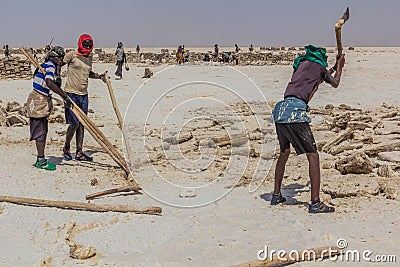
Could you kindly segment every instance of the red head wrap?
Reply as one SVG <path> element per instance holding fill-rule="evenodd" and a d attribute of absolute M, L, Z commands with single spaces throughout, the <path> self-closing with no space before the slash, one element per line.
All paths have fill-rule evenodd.
<path fill-rule="evenodd" d="M 85 55 L 83 56 L 89 55 L 92 51 L 94 47 L 94 42 L 93 45 L 90 49 L 85 48 L 82 43 L 86 40 L 91 40 L 93 43 L 93 39 L 90 35 L 86 34 L 82 34 L 79 38 L 78 43 L 78 55 Z"/>

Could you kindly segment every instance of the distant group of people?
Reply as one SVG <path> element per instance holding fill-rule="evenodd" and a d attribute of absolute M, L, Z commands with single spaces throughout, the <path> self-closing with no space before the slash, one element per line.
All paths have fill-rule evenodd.
<path fill-rule="evenodd" d="M 211 56 L 208 52 L 204 55 L 203 60 L 204 62 L 208 62 L 212 61 L 217 62 L 229 63 L 234 62 L 237 66 L 239 63 L 239 57 L 238 55 L 240 51 L 241 50 L 237 44 L 235 44 L 235 51 L 224 51 L 220 53 L 219 49 L 218 44 L 214 44 L 214 51 Z"/>
<path fill-rule="evenodd" d="M 237 44 L 235 44 L 235 51 L 225 51 L 221 52 L 220 53 L 218 44 L 215 44 L 213 53 L 209 52 L 210 53 L 205 53 L 203 59 L 204 62 L 210 62 L 210 61 L 227 63 L 234 62 L 237 66 L 239 63 L 239 59 L 238 54 L 240 50 L 241 50 Z M 176 61 L 178 65 L 182 64 L 189 61 L 189 57 L 188 50 L 185 49 L 184 45 L 179 45 L 176 52 Z M 253 52 L 253 46 L 251 45 L 249 49 Z"/>

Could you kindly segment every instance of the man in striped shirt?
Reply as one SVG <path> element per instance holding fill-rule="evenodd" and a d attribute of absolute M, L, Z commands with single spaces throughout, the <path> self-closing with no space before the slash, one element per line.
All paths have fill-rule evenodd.
<path fill-rule="evenodd" d="M 30 120 L 30 141 L 35 140 L 37 151 L 37 159 L 34 165 L 36 168 L 48 170 L 56 170 L 56 165 L 46 160 L 44 152 L 46 143 L 46 139 L 48 131 L 48 117 L 51 113 L 53 105 L 50 90 L 58 94 L 63 97 L 67 106 L 71 106 L 72 104 L 64 91 L 57 86 L 55 82 L 56 78 L 56 71 L 57 65 L 60 65 L 65 54 L 64 49 L 59 46 L 54 46 L 49 52 L 44 63 L 40 66 L 45 70 L 45 75 L 38 69 L 35 71 L 33 83 L 33 89 L 27 100 L 27 113 Z"/>

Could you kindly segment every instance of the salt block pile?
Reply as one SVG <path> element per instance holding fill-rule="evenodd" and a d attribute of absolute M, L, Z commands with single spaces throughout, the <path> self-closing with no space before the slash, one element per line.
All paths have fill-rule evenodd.
<path fill-rule="evenodd" d="M 383 104 L 379 109 L 367 110 L 356 108 L 343 104 L 336 107 L 328 104 L 325 108 L 313 109 L 312 114 L 322 120 L 321 124 L 312 127 L 319 139 L 317 138 L 318 149 L 322 152 L 330 155 L 329 162 L 323 163 L 321 168 L 332 171 L 325 177 L 328 181 L 323 189 L 333 197 L 343 196 L 372 195 L 385 194 L 387 198 L 400 199 L 400 107 Z"/>
<path fill-rule="evenodd" d="M 313 120 L 312 127 L 316 140 L 321 160 L 321 189 L 325 200 L 329 200 L 358 196 L 374 197 L 378 195 L 389 199 L 400 199 L 400 107 L 383 104 L 378 109 L 365 110 L 342 104 L 337 107 L 330 105 L 320 108 L 313 108 L 310 115 Z M 201 118 L 208 116 L 215 116 L 211 119 L 204 119 L 192 120 L 178 131 L 164 127 L 162 132 L 156 128 L 148 129 L 145 133 L 148 162 L 138 162 L 137 166 L 149 164 L 153 165 L 159 172 L 168 177 L 168 173 L 174 173 L 177 164 L 186 160 L 195 161 L 205 155 L 203 151 L 207 151 L 215 157 L 211 164 L 201 171 L 211 177 L 218 177 L 223 176 L 232 157 L 245 157 L 248 163 L 241 176 L 241 180 L 237 185 L 248 185 L 251 181 L 258 163 L 267 166 L 279 153 L 279 145 L 267 147 L 272 151 L 265 151 L 262 145 L 277 142 L 273 124 L 260 127 L 254 119 L 254 114 L 243 104 L 237 103 L 230 106 L 236 110 L 235 117 L 223 110 L 214 110 L 207 114 L 205 110 L 195 110 L 187 115 Z M 308 164 L 305 157 L 297 156 L 291 156 L 288 165 L 284 184 L 300 184 L 306 186 L 309 180 L 308 173 Z M 259 110 L 266 110 L 264 114 L 258 114 L 268 123 L 270 115 L 265 103 L 259 103 Z M 273 169 L 267 174 L 267 181 L 273 182 Z M 189 165 L 184 168 L 196 170 L 197 166 Z M 245 125 L 246 131 L 238 130 L 241 124 Z M 230 129 L 230 135 L 226 129 Z"/>
<path fill-rule="evenodd" d="M 22 105 L 16 101 L 3 103 L 0 99 L 0 127 L 20 127 L 29 124 L 29 119 L 27 116 L 26 107 L 26 103 Z M 52 123 L 65 123 L 64 115 L 64 111 L 63 102 L 56 100 L 54 100 L 53 103 L 54 106 L 51 114 L 49 117 L 49 122 Z"/>
<path fill-rule="evenodd" d="M 21 57 L 12 56 L 14 57 L 4 58 L 0 58 L 0 80 L 13 79 L 13 80 L 20 79 L 31 79 L 33 74 L 32 71 L 30 62 L 24 58 L 24 59 L 19 58 Z"/>

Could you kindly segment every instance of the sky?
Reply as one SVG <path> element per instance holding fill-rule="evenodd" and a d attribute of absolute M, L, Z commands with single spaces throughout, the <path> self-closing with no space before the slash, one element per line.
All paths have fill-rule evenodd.
<path fill-rule="evenodd" d="M 115 47 L 118 41 L 122 41 L 125 47 L 133 47 L 139 44 L 143 47 L 174 47 L 182 43 L 187 47 L 212 47 L 216 43 L 222 46 L 232 46 L 236 43 L 240 46 L 302 46 L 309 44 L 320 46 L 335 46 L 334 25 L 343 14 L 347 6 L 350 8 L 350 20 L 342 27 L 343 46 L 400 46 L 400 36 L 398 27 L 400 26 L 400 0 L 231 0 L 65 0 L 61 1 L 57 0 L 1 0 L 0 31 L 0 45 L 8 44 L 12 47 L 43 47 L 54 37 L 52 45 L 60 45 L 66 47 L 76 47 L 79 36 L 84 32 L 93 36 L 95 47 Z"/>

